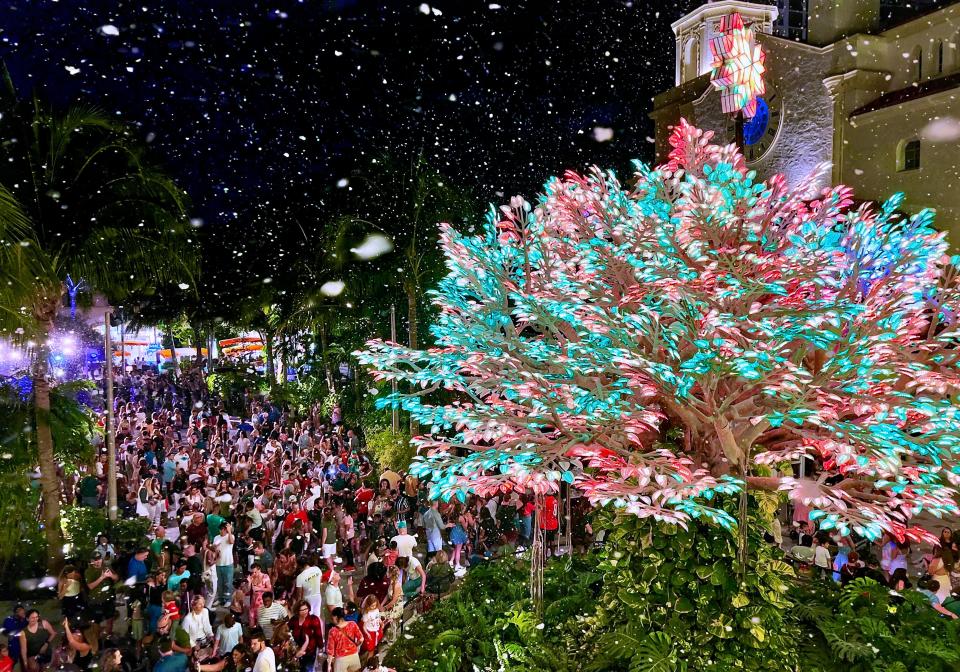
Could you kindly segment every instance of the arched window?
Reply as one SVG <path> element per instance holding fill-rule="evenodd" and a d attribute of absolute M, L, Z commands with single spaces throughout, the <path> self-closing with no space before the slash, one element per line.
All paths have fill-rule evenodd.
<path fill-rule="evenodd" d="M 897 168 L 899 172 L 916 170 L 920 168 L 921 156 L 921 143 L 919 139 L 902 140 L 898 145 Z"/>
<path fill-rule="evenodd" d="M 913 63 L 914 67 L 915 81 L 920 82 L 923 76 L 923 52 L 922 47 L 917 46 L 913 52 Z"/>
<path fill-rule="evenodd" d="M 938 66 L 937 73 L 941 75 L 944 71 L 944 44 L 942 40 L 938 44 L 937 50 Z"/>
<path fill-rule="evenodd" d="M 683 62 L 683 69 L 684 73 L 682 79 L 685 81 L 696 78 L 700 75 L 700 40 L 696 37 L 691 37 L 686 42 L 684 47 Z"/>

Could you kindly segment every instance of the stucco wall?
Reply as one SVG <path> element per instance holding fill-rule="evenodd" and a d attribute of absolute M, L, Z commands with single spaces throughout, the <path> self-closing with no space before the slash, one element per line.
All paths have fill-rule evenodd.
<path fill-rule="evenodd" d="M 953 89 L 918 100 L 860 115 L 851 119 L 846 130 L 846 151 L 842 177 L 844 182 L 853 187 L 858 198 L 877 201 L 901 191 L 907 194 L 904 210 L 913 213 L 927 206 L 938 211 L 937 224 L 940 229 L 948 231 L 953 248 L 960 248 L 960 142 L 949 137 L 952 130 L 955 135 L 960 124 L 960 89 Z M 897 156 L 900 142 L 916 138 L 921 140 L 920 169 L 908 171 L 897 171 Z"/>
<path fill-rule="evenodd" d="M 777 90 L 783 101 L 783 121 L 778 135 L 768 154 L 751 166 L 764 179 L 773 173 L 783 173 L 792 185 L 804 179 L 819 163 L 832 161 L 833 135 L 833 104 L 827 88 L 822 81 L 831 64 L 831 50 L 816 49 L 770 36 L 761 36 L 761 41 L 767 53 L 768 81 L 775 82 Z M 711 92 L 694 106 L 696 124 L 717 132 L 718 141 L 732 142 L 732 124 L 722 112 L 718 92 Z M 818 186 L 829 186 L 829 174 Z"/>

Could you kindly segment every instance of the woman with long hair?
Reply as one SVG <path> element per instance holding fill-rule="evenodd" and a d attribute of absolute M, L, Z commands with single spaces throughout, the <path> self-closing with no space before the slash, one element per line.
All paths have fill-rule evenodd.
<path fill-rule="evenodd" d="M 99 648 L 99 626 L 95 623 L 89 623 L 75 622 L 75 629 L 71 628 L 70 618 L 65 618 L 63 623 L 66 643 L 72 655 L 72 662 L 82 672 L 90 668 Z"/>
<path fill-rule="evenodd" d="M 455 521 L 450 532 L 450 542 L 453 546 L 452 559 L 455 571 L 461 569 L 461 556 L 463 548 L 469 540 L 467 533 L 467 526 L 463 510 L 459 504 L 455 506 L 452 517 Z"/>
<path fill-rule="evenodd" d="M 280 550 L 276 556 L 274 566 L 275 574 L 274 589 L 277 599 L 282 599 L 287 593 L 292 591 L 297 572 L 297 557 L 292 548 L 288 546 Z"/>
<path fill-rule="evenodd" d="M 21 663 L 23 672 L 40 672 L 48 665 L 52 657 L 52 643 L 57 634 L 49 622 L 41 618 L 39 612 L 35 609 L 30 609 L 26 614 L 27 624 L 19 634 Z"/>
<path fill-rule="evenodd" d="M 390 586 L 388 597 L 381 607 L 381 612 L 388 623 L 392 626 L 394 633 L 402 620 L 405 602 L 403 592 L 401 570 L 394 565 L 389 567 L 387 576 Z"/>
<path fill-rule="evenodd" d="M 101 653 L 98 664 L 99 672 L 123 672 L 122 661 L 122 652 L 116 648 L 108 648 Z"/>
<path fill-rule="evenodd" d="M 84 584 L 79 569 L 72 565 L 66 565 L 59 576 L 58 585 L 58 597 L 61 603 L 61 612 L 64 616 L 72 617 L 80 614 L 85 608 Z"/>
<path fill-rule="evenodd" d="M 375 595 L 371 594 L 365 597 L 361 605 L 361 614 L 362 632 L 364 639 L 364 651 L 371 655 L 376 653 L 377 648 L 383 637 L 384 629 L 383 614 L 381 610 L 380 603 Z"/>
<path fill-rule="evenodd" d="M 927 571 L 933 579 L 937 581 L 939 587 L 936 594 L 941 604 L 947 599 L 951 593 L 951 586 L 950 573 L 946 566 L 943 557 L 944 550 L 942 546 L 936 546 L 933 550 L 933 557 L 928 566 Z"/>

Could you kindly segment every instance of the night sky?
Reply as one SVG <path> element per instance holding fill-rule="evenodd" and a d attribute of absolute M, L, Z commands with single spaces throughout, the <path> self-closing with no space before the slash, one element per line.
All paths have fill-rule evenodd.
<path fill-rule="evenodd" d="M 59 106 L 78 100 L 91 102 L 132 125 L 154 147 L 156 157 L 191 196 L 194 216 L 206 226 L 227 230 L 256 204 L 314 194 L 323 189 L 350 188 L 345 179 L 358 164 L 383 151 L 402 156 L 423 150 L 431 164 L 482 201 L 499 201 L 519 192 L 532 198 L 549 175 L 595 163 L 627 173 L 630 158 L 652 159 L 651 96 L 673 85 L 674 45 L 670 24 L 700 2 L 562 0 L 558 2 L 380 2 L 317 0 L 262 2 L 242 0 L 39 0 L 7 1 L 0 33 L 0 52 L 23 95 L 33 90 Z"/>

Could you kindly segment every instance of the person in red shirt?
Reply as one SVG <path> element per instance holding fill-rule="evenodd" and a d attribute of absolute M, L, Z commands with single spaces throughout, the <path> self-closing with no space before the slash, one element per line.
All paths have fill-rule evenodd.
<path fill-rule="evenodd" d="M 553 542 L 555 542 L 559 525 L 557 500 L 555 496 L 551 495 L 547 495 L 544 499 L 543 509 L 539 513 L 539 519 L 538 523 L 540 527 L 545 533 L 545 544 L 548 557 L 552 554 Z"/>
<path fill-rule="evenodd" d="M 7 643 L 0 643 L 0 672 L 12 672 L 14 664 L 13 660 L 9 655 Z"/>
<path fill-rule="evenodd" d="M 375 495 L 374 490 L 370 488 L 364 482 L 357 491 L 354 500 L 357 505 L 358 522 L 366 519 L 369 511 L 369 504 L 373 499 Z"/>
<path fill-rule="evenodd" d="M 208 537 L 208 527 L 205 521 L 205 516 L 201 513 L 197 512 L 193 516 L 191 523 L 186 529 L 186 534 L 188 542 L 196 548 L 201 548 L 204 542 Z"/>
<path fill-rule="evenodd" d="M 309 521 L 306 511 L 302 510 L 299 504 L 295 500 L 291 505 L 290 513 L 288 513 L 284 520 L 283 532 L 290 532 L 293 530 L 296 520 L 301 520 L 305 529 L 308 525 Z"/>
<path fill-rule="evenodd" d="M 291 624 L 291 633 L 298 647 L 295 656 L 300 664 L 301 672 L 307 672 L 314 667 L 317 653 L 322 646 L 324 636 L 323 625 L 319 617 L 311 613 L 310 605 L 305 601 L 300 601 L 297 606 Z"/>
<path fill-rule="evenodd" d="M 355 622 L 346 620 L 343 607 L 337 607 L 331 612 L 334 626 L 329 633 L 327 644 L 327 652 L 330 665 L 333 672 L 360 672 L 362 666 L 359 657 L 359 651 L 363 641 L 363 635 L 358 626 Z"/>

